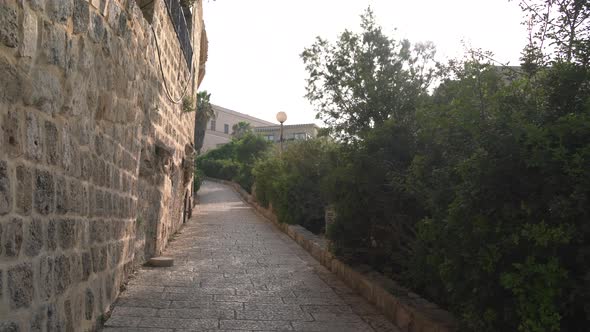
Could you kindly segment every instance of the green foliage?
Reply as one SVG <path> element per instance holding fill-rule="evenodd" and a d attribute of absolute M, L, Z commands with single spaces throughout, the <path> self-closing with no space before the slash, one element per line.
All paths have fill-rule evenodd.
<path fill-rule="evenodd" d="M 291 143 L 281 157 L 275 156 L 259 161 L 253 170 L 256 184 L 256 197 L 263 206 L 271 205 L 279 220 L 285 223 L 301 225 L 314 233 L 318 233 L 324 230 L 324 209 L 327 204 L 320 191 L 320 182 L 333 167 L 335 145 L 324 139 L 315 140 L 299 141 Z"/>
<path fill-rule="evenodd" d="M 212 106 L 210 102 L 210 98 L 211 94 L 206 91 L 202 91 L 197 93 L 197 101 L 195 119 L 195 149 L 199 154 L 202 147 L 206 130 L 207 123 L 211 118 L 215 118 L 215 113 Z M 192 109 L 192 98 L 187 101 L 187 105 L 189 101 Z M 185 100 L 183 100 L 183 109 L 185 106 Z"/>
<path fill-rule="evenodd" d="M 203 171 L 205 175 L 215 178 L 234 181 L 238 182 L 245 190 L 250 191 L 254 181 L 252 170 L 256 161 L 266 155 L 270 149 L 270 143 L 263 138 L 252 133 L 247 133 L 242 138 L 232 140 L 231 142 L 220 147 L 209 151 L 205 154 L 197 158 L 197 168 Z"/>
<path fill-rule="evenodd" d="M 308 98 L 318 106 L 319 113 L 342 143 L 331 161 L 332 168 L 313 180 L 321 183 L 320 199 L 335 206 L 337 219 L 328 232 L 337 254 L 347 259 L 368 264 L 399 279 L 419 293 L 451 310 L 461 321 L 461 331 L 585 331 L 590 324 L 590 146 L 590 71 L 587 61 L 588 51 L 581 51 L 580 44 L 589 42 L 585 34 L 575 34 L 581 42 L 555 44 L 557 54 L 549 57 L 533 45 L 524 51 L 529 57 L 524 70 L 500 68 L 485 62 L 492 54 L 474 50 L 467 59 L 452 62 L 441 68 L 440 85 L 428 96 L 418 78 L 411 78 L 411 64 L 406 64 L 409 48 L 384 37 L 369 13 L 365 15 L 361 35 L 345 32 L 335 44 L 320 40 L 303 54 L 309 73 Z M 297 196 L 302 191 L 292 186 L 299 181 L 287 161 L 257 165 L 255 174 L 273 174 L 277 181 L 262 184 L 261 195 L 287 221 L 298 214 L 288 206 L 301 206 Z M 563 1 L 567 16 L 577 11 L 566 6 L 582 4 L 580 13 L 587 9 L 587 2 Z M 409 93 L 403 95 L 391 87 L 399 84 Z M 391 64 L 399 64 L 386 72 L 381 72 Z M 549 63 L 529 59 L 552 59 Z M 381 63 L 378 55 L 383 56 L 387 63 Z"/>
<path fill-rule="evenodd" d="M 409 254 L 409 247 L 414 237 L 413 224 L 424 215 L 421 203 L 409 193 L 404 182 L 404 177 L 408 167 L 412 160 L 412 154 L 416 147 L 411 132 L 405 127 L 397 124 L 392 118 L 370 133 L 366 140 L 342 149 L 337 165 L 323 181 L 323 189 L 330 202 L 335 206 L 337 213 L 337 221 L 328 232 L 337 254 L 349 260 L 360 262 L 396 272 L 400 271 L 400 258 Z"/>
<path fill-rule="evenodd" d="M 184 97 L 182 100 L 182 109 L 184 113 L 188 113 L 193 112 L 197 109 L 194 106 L 194 98 L 190 97 Z"/>
<path fill-rule="evenodd" d="M 232 126 L 232 131 L 231 136 L 234 138 L 239 139 L 243 137 L 247 134 L 252 132 L 252 129 L 250 123 L 242 121 L 241 121 Z"/>
<path fill-rule="evenodd" d="M 199 190 L 201 186 L 205 176 L 204 172 L 199 168 L 195 168 L 194 177 L 193 184 L 194 182 L 194 189 L 193 187 L 195 194 Z"/>
<path fill-rule="evenodd" d="M 361 17 L 362 33 L 354 33 L 347 30 L 339 36 L 338 42 L 332 43 L 318 37 L 316 42 L 301 54 L 308 73 L 307 84 L 307 97 L 317 110 L 317 118 L 323 119 L 333 130 L 333 134 L 342 139 L 351 140 L 364 137 L 372 129 L 392 118 L 399 122 L 413 121 L 413 111 L 419 101 L 421 96 L 425 96 L 432 79 L 436 65 L 433 60 L 435 50 L 431 43 L 417 44 L 412 46 L 408 40 L 398 41 L 385 35 L 380 27 L 376 23 L 373 11 L 369 8 Z"/>
<path fill-rule="evenodd" d="M 586 0 L 521 0 L 519 4 L 527 16 L 527 25 L 529 29 L 529 42 L 523 53 L 523 61 L 529 69 L 545 65 L 549 62 L 563 62 L 574 63 L 586 67 L 590 66 L 590 3 Z"/>

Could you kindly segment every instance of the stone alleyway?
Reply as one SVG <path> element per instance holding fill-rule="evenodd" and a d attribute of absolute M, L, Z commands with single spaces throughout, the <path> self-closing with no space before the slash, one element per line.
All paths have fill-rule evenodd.
<path fill-rule="evenodd" d="M 142 268 L 116 302 L 111 316 L 105 324 L 104 332 L 127 331 L 312 331 L 358 332 L 367 331 L 399 331 L 371 305 L 358 296 L 287 236 L 259 216 L 228 187 L 217 183 L 205 182 L 199 193 L 201 204 L 196 207 L 193 217 L 169 246 L 164 255 L 175 258 L 175 266 L 168 268 Z"/>

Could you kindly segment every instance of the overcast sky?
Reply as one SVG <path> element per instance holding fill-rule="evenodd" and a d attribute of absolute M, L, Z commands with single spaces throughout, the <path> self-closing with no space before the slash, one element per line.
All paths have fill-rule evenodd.
<path fill-rule="evenodd" d="M 473 46 L 493 51 L 497 60 L 517 65 L 521 50 L 526 42 L 526 31 L 521 24 L 522 16 L 517 1 L 499 0 L 290 0 L 206 0 L 204 4 L 204 16 L 209 42 L 209 56 L 206 75 L 200 89 L 210 91 L 212 103 L 270 121 L 276 122 L 275 115 L 278 111 L 284 111 L 289 115 L 286 124 L 314 122 L 315 112 L 304 97 L 306 72 L 299 56 L 304 48 L 312 44 L 316 35 L 333 41 L 344 29 L 359 30 L 359 16 L 368 5 L 372 7 L 380 24 L 388 35 L 413 41 L 431 41 L 435 43 L 439 60 L 461 56 L 464 50 L 462 40 Z"/>

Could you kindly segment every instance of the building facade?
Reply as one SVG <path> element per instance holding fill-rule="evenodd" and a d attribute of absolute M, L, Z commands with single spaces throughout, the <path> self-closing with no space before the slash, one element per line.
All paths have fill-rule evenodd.
<path fill-rule="evenodd" d="M 215 113 L 215 118 L 209 120 L 205 134 L 203 146 L 201 150 L 203 152 L 216 148 L 231 141 L 232 127 L 240 122 L 249 122 L 252 128 L 262 126 L 270 126 L 274 125 L 273 123 L 242 113 L 225 108 L 216 105 L 212 105 Z"/>
<path fill-rule="evenodd" d="M 313 123 L 305 124 L 283 125 L 283 141 L 285 142 L 303 140 L 311 139 L 316 138 L 318 133 L 319 127 Z M 262 136 L 268 140 L 276 143 L 280 142 L 280 125 L 273 125 L 271 126 L 262 126 L 253 128 L 254 132 Z"/>

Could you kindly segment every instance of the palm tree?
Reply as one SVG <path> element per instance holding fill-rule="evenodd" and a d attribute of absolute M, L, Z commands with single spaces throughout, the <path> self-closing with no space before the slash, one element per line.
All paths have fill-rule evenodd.
<path fill-rule="evenodd" d="M 206 128 L 208 122 L 210 118 L 215 118 L 215 114 L 212 106 L 210 102 L 210 98 L 211 94 L 206 91 L 202 91 L 197 93 L 197 102 L 195 118 L 195 134 L 194 138 L 195 144 L 195 149 L 199 155 L 203 145 Z"/>
<path fill-rule="evenodd" d="M 250 123 L 242 121 L 241 121 L 232 126 L 232 137 L 238 139 L 242 138 L 245 134 L 250 132 L 252 131 Z"/>

